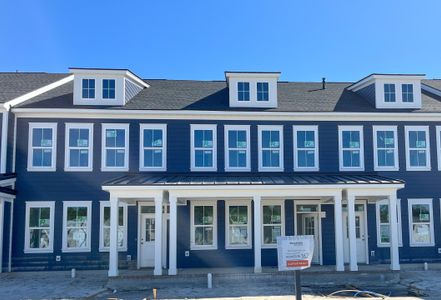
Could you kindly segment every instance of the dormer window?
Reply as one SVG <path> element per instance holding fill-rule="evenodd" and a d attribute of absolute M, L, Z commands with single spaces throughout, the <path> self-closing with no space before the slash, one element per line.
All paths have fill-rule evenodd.
<path fill-rule="evenodd" d="M 250 86 L 249 82 L 238 82 L 238 101 L 250 101 Z"/>
<path fill-rule="evenodd" d="M 82 79 L 82 98 L 87 99 L 94 99 L 95 97 L 95 79 Z"/>
<path fill-rule="evenodd" d="M 411 84 L 402 84 L 402 101 L 405 102 L 412 102 L 414 101 L 413 92 L 413 85 Z"/>
<path fill-rule="evenodd" d="M 396 101 L 395 84 L 384 84 L 384 101 L 387 102 L 394 102 Z"/>
<path fill-rule="evenodd" d="M 113 79 L 103 79 L 103 86 L 102 95 L 103 99 L 115 99 L 115 80 Z"/>
<path fill-rule="evenodd" d="M 257 85 L 257 101 L 268 101 L 269 99 L 269 86 L 268 82 L 258 82 Z"/>

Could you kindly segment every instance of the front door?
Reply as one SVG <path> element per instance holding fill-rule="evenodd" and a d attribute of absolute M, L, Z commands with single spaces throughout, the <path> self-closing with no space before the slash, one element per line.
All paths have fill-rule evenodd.
<path fill-rule="evenodd" d="M 155 215 L 146 213 L 141 215 L 141 225 L 140 256 L 141 260 L 140 267 L 154 267 L 155 253 Z"/>
<path fill-rule="evenodd" d="M 316 213 L 303 213 L 305 214 L 300 214 L 302 218 L 301 230 L 301 234 L 304 235 L 312 235 L 314 238 L 314 251 L 312 261 L 314 263 L 320 263 L 319 256 L 319 237 L 318 218 L 318 214 Z"/>
<path fill-rule="evenodd" d="M 365 224 L 365 213 L 363 204 L 355 204 L 357 205 L 363 206 L 363 210 L 361 212 L 361 207 L 359 207 L 359 210 L 355 211 L 356 235 L 357 263 L 367 263 L 366 254 L 366 246 L 367 238 Z M 345 263 L 349 263 L 349 256 L 350 258 L 349 249 L 349 240 L 348 215 L 347 211 L 343 213 L 343 224 L 345 232 L 344 237 L 344 257 Z"/>

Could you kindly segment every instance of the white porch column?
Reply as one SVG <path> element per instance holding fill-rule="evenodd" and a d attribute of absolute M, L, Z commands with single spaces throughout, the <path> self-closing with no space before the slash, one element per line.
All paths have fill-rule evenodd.
<path fill-rule="evenodd" d="M 335 236 L 335 240 L 336 262 L 336 271 L 344 271 L 343 237 L 342 206 L 342 196 L 341 192 L 334 196 L 334 202 Z"/>
<path fill-rule="evenodd" d="M 399 257 L 398 233 L 397 218 L 397 198 L 395 193 L 390 195 L 389 196 L 389 204 L 390 226 L 390 254 L 391 264 L 390 266 L 391 270 L 400 270 Z"/>
<path fill-rule="evenodd" d="M 177 199 L 175 195 L 170 195 L 169 197 L 170 213 L 170 217 L 169 215 L 170 220 L 169 244 L 169 266 L 168 275 L 177 275 Z"/>
<path fill-rule="evenodd" d="M 110 199 L 110 234 L 109 257 L 109 267 L 108 276 L 111 277 L 118 276 L 119 273 L 118 268 L 118 226 L 119 198 L 111 196 Z"/>
<path fill-rule="evenodd" d="M 162 275 L 162 217 L 163 213 L 162 209 L 163 203 L 163 198 L 162 194 L 157 196 L 156 196 L 154 200 L 155 202 L 155 253 L 154 257 L 155 261 L 154 266 L 154 275 L 157 276 Z"/>
<path fill-rule="evenodd" d="M 349 243 L 350 265 L 350 271 L 358 271 L 357 258 L 356 235 L 356 230 L 355 207 L 355 195 L 352 195 L 354 194 L 348 192 L 347 198 L 348 220 Z"/>
<path fill-rule="evenodd" d="M 261 211 L 261 196 L 253 196 L 254 208 L 254 272 L 257 273 L 262 273 L 261 258 L 261 223 L 262 225 L 261 218 L 262 220 Z"/>

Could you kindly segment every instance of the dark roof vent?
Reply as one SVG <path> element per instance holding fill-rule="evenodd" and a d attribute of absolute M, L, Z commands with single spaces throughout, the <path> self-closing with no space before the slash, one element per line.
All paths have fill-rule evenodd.
<path fill-rule="evenodd" d="M 324 90 L 326 87 L 326 79 L 324 76 L 322 79 L 322 89 Z"/>

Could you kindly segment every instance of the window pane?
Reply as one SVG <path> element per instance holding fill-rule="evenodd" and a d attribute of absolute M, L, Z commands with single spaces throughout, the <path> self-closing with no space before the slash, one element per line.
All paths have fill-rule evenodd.
<path fill-rule="evenodd" d="M 421 223 L 431 222 L 430 212 L 430 208 L 429 204 L 413 204 L 412 207 L 412 218 L 414 223 L 418 223 L 423 222 Z"/>
<path fill-rule="evenodd" d="M 413 224 L 412 238 L 413 242 L 418 243 L 429 243 L 431 242 L 430 225 L 428 224 Z"/>
<path fill-rule="evenodd" d="M 67 229 L 67 247 L 70 248 L 87 248 L 87 233 L 86 229 L 78 228 Z"/>
<path fill-rule="evenodd" d="M 383 204 L 379 206 L 380 214 L 380 222 L 383 223 L 389 223 L 389 205 L 385 205 Z"/>
<path fill-rule="evenodd" d="M 235 226 L 229 228 L 229 243 L 232 245 L 246 245 L 248 242 L 248 234 L 247 230 L 248 230 L 246 226 Z"/>
<path fill-rule="evenodd" d="M 45 229 L 31 229 L 29 233 L 30 233 L 29 238 L 30 238 L 29 243 L 29 247 L 32 249 L 43 249 L 48 248 L 50 243 L 49 234 L 49 230 Z"/>
<path fill-rule="evenodd" d="M 382 224 L 380 226 L 380 239 L 381 243 L 389 243 L 390 241 L 390 225 L 386 225 Z"/>
<path fill-rule="evenodd" d="M 280 236 L 281 236 L 281 226 L 264 226 L 264 244 L 276 244 L 277 242 L 277 237 Z"/>
<path fill-rule="evenodd" d="M 206 225 L 212 225 L 213 223 L 213 206 L 204 206 L 204 211 L 203 224 Z"/>
<path fill-rule="evenodd" d="M 194 206 L 194 224 L 197 225 L 203 225 L 204 216 L 203 213 L 203 206 Z"/>

